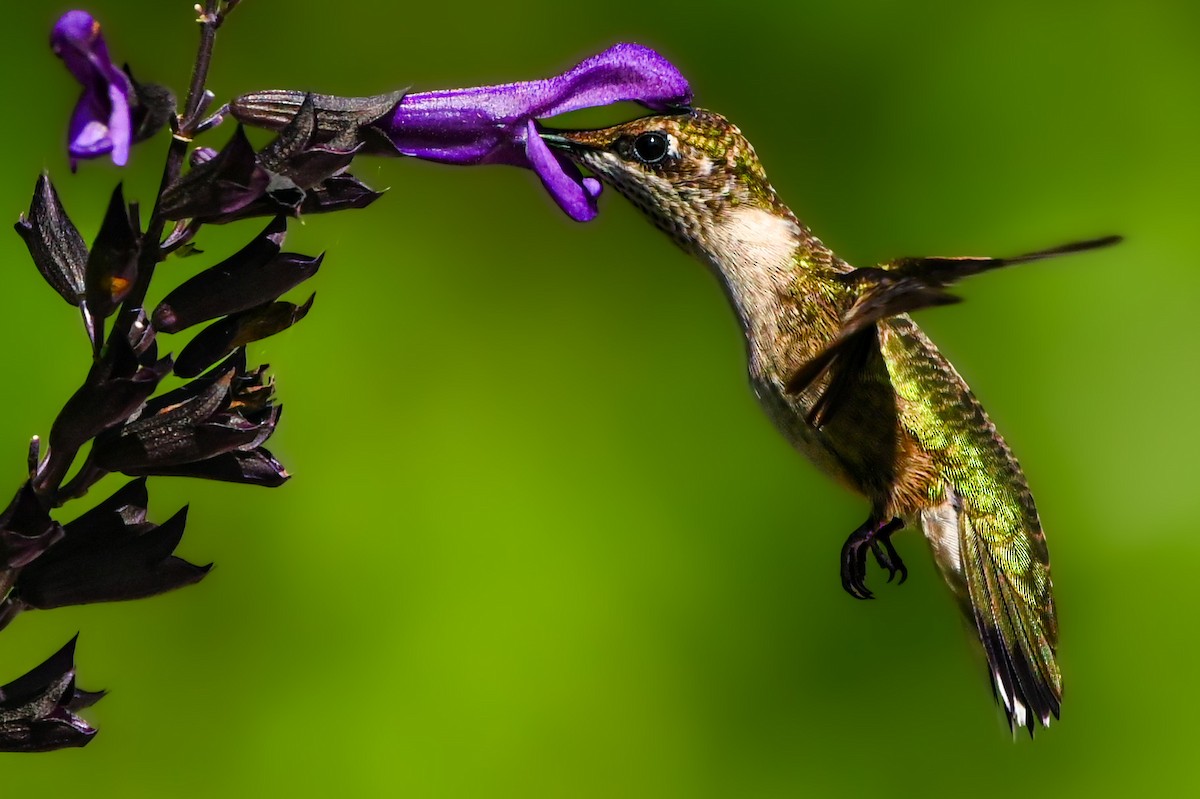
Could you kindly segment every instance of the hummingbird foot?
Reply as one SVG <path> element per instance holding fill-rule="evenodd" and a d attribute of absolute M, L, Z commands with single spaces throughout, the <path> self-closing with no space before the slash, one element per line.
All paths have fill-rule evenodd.
<path fill-rule="evenodd" d="M 903 528 L 903 520 L 897 517 L 885 522 L 871 517 L 849 536 L 843 546 L 841 556 L 841 577 L 843 588 L 856 599 L 872 599 L 874 594 L 866 587 L 866 552 L 870 550 L 881 568 L 889 572 L 889 583 L 899 574 L 898 585 L 907 579 L 907 569 L 890 539 L 893 533 Z"/>

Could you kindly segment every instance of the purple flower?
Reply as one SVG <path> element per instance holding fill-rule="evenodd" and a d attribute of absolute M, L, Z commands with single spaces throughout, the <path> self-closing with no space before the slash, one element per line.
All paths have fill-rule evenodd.
<path fill-rule="evenodd" d="M 532 167 L 559 205 L 574 219 L 585 222 L 595 216 L 600 184 L 595 178 L 583 178 L 578 169 L 563 155 L 552 151 L 538 136 L 535 120 L 585 108 L 634 100 L 656 111 L 689 104 L 691 96 L 687 81 L 673 65 L 655 51 L 635 44 L 618 44 L 553 78 L 495 86 L 406 94 L 390 119 L 379 124 L 400 153 L 430 160 L 467 165 L 495 163 Z"/>
<path fill-rule="evenodd" d="M 362 131 L 384 136 L 399 154 L 452 164 L 507 164 L 532 168 L 561 207 L 575 220 L 587 221 L 595 216 L 600 184 L 595 178 L 584 178 L 575 165 L 540 139 L 536 120 L 586 108 L 633 100 L 655 111 L 682 109 L 692 101 L 688 82 L 672 64 L 655 51 L 637 44 L 617 44 L 553 78 L 491 86 L 407 94 L 386 113 L 359 121 Z M 264 91 L 240 97 L 229 106 L 234 116 L 244 123 L 280 129 L 293 119 L 307 94 L 289 91 Z M 330 136 L 338 130 L 336 120 L 349 117 L 355 109 L 377 98 L 352 99 L 313 95 L 320 129 Z M 378 151 L 367 138 L 364 153 Z"/>
<path fill-rule="evenodd" d="M 79 159 L 95 158 L 110 153 L 114 163 L 120 166 L 127 164 L 133 136 L 131 104 L 134 100 L 134 88 L 131 80 L 123 71 L 111 62 L 99 23 L 87 12 L 76 10 L 65 13 L 55 25 L 51 37 L 51 46 L 55 54 L 62 59 L 70 72 L 84 87 L 71 118 L 68 133 L 68 149 L 73 170 Z"/>

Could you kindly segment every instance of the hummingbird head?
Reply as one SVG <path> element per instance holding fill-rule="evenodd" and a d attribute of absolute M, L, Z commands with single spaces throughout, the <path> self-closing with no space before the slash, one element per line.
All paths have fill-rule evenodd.
<path fill-rule="evenodd" d="M 733 124 L 720 115 L 700 108 L 683 113 L 649 116 L 609 128 L 594 130 L 548 130 L 540 134 L 549 146 L 558 149 L 614 187 L 687 250 L 710 250 L 710 239 L 725 221 L 741 209 L 755 209 L 791 219 L 791 214 L 775 194 L 750 143 Z"/>

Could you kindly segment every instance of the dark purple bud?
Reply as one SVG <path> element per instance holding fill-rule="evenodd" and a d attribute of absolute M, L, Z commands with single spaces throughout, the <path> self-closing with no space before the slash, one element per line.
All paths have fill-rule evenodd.
<path fill-rule="evenodd" d="M 280 462 L 265 448 L 258 447 L 250 450 L 237 450 L 193 463 L 160 468 L 153 471 L 154 475 L 189 477 L 277 488 L 289 479 L 290 475 Z M 129 474 L 139 474 L 138 469 L 128 470 Z"/>
<path fill-rule="evenodd" d="M 244 351 L 240 350 L 209 373 L 173 391 L 149 400 L 137 418 L 118 428 L 107 431 L 96 438 L 91 455 L 93 462 L 102 469 L 137 474 L 159 474 L 162 470 L 207 459 L 235 450 L 250 450 L 259 446 L 273 433 L 279 417 L 279 407 L 271 405 L 273 390 L 271 384 L 263 382 L 263 370 L 244 372 Z"/>
<path fill-rule="evenodd" d="M 331 133 L 320 129 L 321 114 L 314 115 L 311 102 L 302 115 L 296 113 L 305 96 L 301 93 L 278 138 L 256 155 L 240 126 L 227 146 L 219 153 L 202 147 L 192 152 L 192 170 L 164 192 L 163 209 L 168 219 L 190 219 L 198 223 L 220 224 L 253 217 L 284 215 L 291 216 L 366 206 L 380 195 L 343 172 L 365 141 L 353 128 L 354 116 Z M 361 117 L 375 119 L 388 109 L 372 107 L 370 113 L 359 111 Z M 384 148 L 391 149 L 390 143 L 383 139 Z"/>
<path fill-rule="evenodd" d="M 83 88 L 69 123 L 68 146 L 72 170 L 76 168 L 77 160 L 99 157 L 110 153 L 114 163 L 121 167 L 127 163 L 132 142 L 133 127 L 131 111 L 133 88 L 129 77 L 111 61 L 98 22 L 85 11 L 69 11 L 58 20 L 51 34 L 51 46 Z"/>
<path fill-rule="evenodd" d="M 249 386 L 264 385 L 261 376 L 265 371 L 265 366 L 253 372 L 248 371 L 245 351 L 239 349 L 223 362 L 206 373 L 172 390 L 154 397 L 148 401 L 140 415 L 152 414 L 194 399 L 207 391 L 215 384 L 229 379 L 229 375 L 233 374 L 236 385 L 239 389 Z"/>
<path fill-rule="evenodd" d="M 141 598 L 155 595 L 198 582 L 212 566 L 196 566 L 172 554 L 182 538 L 186 522 L 186 506 L 160 527 L 145 521 L 145 483 L 143 479 L 130 483 L 106 502 L 65 526 L 65 537 L 41 558 L 21 572 L 9 600 L 28 608 L 47 609 L 64 606 Z"/>
<path fill-rule="evenodd" d="M 315 112 L 315 141 L 331 143 L 337 149 L 348 150 L 362 144 L 364 153 L 394 155 L 395 147 L 371 125 L 392 113 L 405 94 L 405 90 L 364 98 L 348 98 L 286 90 L 268 90 L 245 95 L 234 100 L 229 107 L 231 114 L 242 123 L 278 131 L 282 131 L 292 123 L 303 103 L 309 98 Z"/>
<path fill-rule="evenodd" d="M 114 337 L 102 357 L 94 360 L 85 382 L 66 403 L 51 428 L 49 453 L 39 465 L 33 480 L 34 488 L 40 496 L 53 497 L 82 445 L 100 432 L 129 418 L 155 390 L 159 381 L 171 372 L 172 362 L 169 356 L 156 361 L 157 348 L 154 339 L 154 332 L 140 308 L 130 327 L 129 337 Z"/>
<path fill-rule="evenodd" d="M 5 593 L 15 577 L 15 570 L 19 570 L 35 560 L 63 536 L 63 528 L 50 518 L 47 508 L 35 492 L 31 481 L 27 480 L 18 491 L 14 498 L 0 516 L 0 594 Z"/>
<path fill-rule="evenodd" d="M 196 147 L 189 155 L 189 165 L 194 168 L 210 161 L 218 156 L 218 151 L 212 148 L 206 147 Z"/>
<path fill-rule="evenodd" d="M 190 279 L 168 294 L 153 313 L 153 323 L 158 330 L 168 333 L 176 333 L 194 324 L 258 306 L 270 302 L 316 273 L 324 256 L 311 257 L 279 251 L 286 232 L 286 219 L 278 216 L 249 244 L 233 256 Z"/>
<path fill-rule="evenodd" d="M 71 305 L 78 306 L 83 298 L 85 287 L 84 277 L 88 254 L 86 244 L 64 209 L 47 174 L 43 172 L 37 182 L 27 218 L 22 216 L 14 227 L 22 237 L 38 270 L 50 285 Z"/>
<path fill-rule="evenodd" d="M 125 527 L 152 526 L 147 522 L 148 510 L 148 499 L 147 480 L 137 479 L 127 483 L 103 501 L 65 525 L 64 529 L 68 535 L 59 548 L 65 550 L 88 545 L 107 533 L 115 526 Z"/>
<path fill-rule="evenodd" d="M 128 343 L 131 351 L 141 364 L 147 365 L 153 362 L 157 353 L 156 333 L 143 308 L 137 308 L 128 333 Z"/>
<path fill-rule="evenodd" d="M 343 173 L 363 146 L 352 117 L 341 120 L 347 127 L 331 136 L 322 137 L 311 95 L 306 95 L 297 112 L 275 140 L 258 154 L 259 164 L 271 174 L 270 184 L 265 196 L 251 206 L 241 210 L 237 215 L 271 212 L 299 216 L 308 208 L 326 210 L 328 194 L 309 200 L 309 192 L 324 192 L 324 185 Z M 383 112 L 376 109 L 370 116 Z"/>
<path fill-rule="evenodd" d="M 340 210 L 364 208 L 383 196 L 383 192 L 376 192 L 346 172 L 331 177 L 307 191 L 305 198 L 299 209 L 301 215 L 336 211 Z"/>
<path fill-rule="evenodd" d="M 324 150 L 317 148 L 302 153 L 286 165 L 286 173 L 272 174 L 272 181 L 267 194 L 282 210 L 292 216 L 300 216 L 309 191 L 338 174 L 348 166 L 354 155 L 353 151 L 346 153 Z"/>
<path fill-rule="evenodd" d="M 205 251 L 198 248 L 193 240 L 204 223 L 193 220 L 180 220 L 175 222 L 171 231 L 161 243 L 161 252 L 183 258 L 201 254 Z"/>
<path fill-rule="evenodd" d="M 174 370 L 177 375 L 187 378 L 193 377 L 244 345 L 263 339 L 282 331 L 304 318 L 312 304 L 315 293 L 301 306 L 286 302 L 276 302 L 232 314 L 214 323 L 197 334 L 184 348 L 176 360 Z"/>
<path fill-rule="evenodd" d="M 243 219 L 283 214 L 295 217 L 365 207 L 381 197 L 383 193 L 374 191 L 347 173 L 340 173 L 307 190 L 300 189 L 284 178 L 273 182 L 270 191 L 254 202 L 229 215 L 203 220 L 212 224 L 222 224 Z"/>
<path fill-rule="evenodd" d="M 75 712 L 92 705 L 103 696 L 103 692 L 89 692 L 76 688 L 74 658 L 77 635 L 55 654 L 26 674 L 0 688 L 0 751 L 19 752 L 39 752 L 86 745 L 97 732 Z"/>
<path fill-rule="evenodd" d="M 136 344 L 144 349 L 139 354 L 130 342 L 115 340 L 104 357 L 94 362 L 84 383 L 66 403 L 53 424 L 49 438 L 50 453 L 38 476 L 39 485 L 47 473 L 64 474 L 70 464 L 57 462 L 59 457 L 73 459 L 74 454 L 84 443 L 105 430 L 126 420 L 152 395 L 159 383 L 172 370 L 171 356 L 154 360 L 154 347 L 139 340 Z M 150 329 L 143 321 L 141 329 Z"/>
<path fill-rule="evenodd" d="M 133 90 L 133 111 L 132 116 L 134 128 L 134 142 L 146 140 L 168 125 L 176 113 L 176 99 L 169 88 L 155 83 L 141 83 L 135 79 L 129 67 L 125 64 L 124 71 L 131 83 Z"/>
<path fill-rule="evenodd" d="M 88 257 L 85 276 L 87 308 L 90 313 L 101 319 L 106 318 L 114 312 L 132 288 L 137 274 L 137 264 L 140 245 L 140 235 L 124 200 L 122 186 L 118 184 L 111 197 L 106 215 Z"/>
<path fill-rule="evenodd" d="M 270 174 L 258 164 L 254 150 L 246 136 L 243 128 L 239 126 L 228 144 L 215 156 L 198 164 L 163 192 L 161 208 L 165 218 L 172 220 L 186 219 L 224 220 L 264 196 L 270 182 Z"/>
<path fill-rule="evenodd" d="M 147 499 L 145 480 L 137 480 L 128 484 L 107 499 L 66 526 L 63 537 L 54 549 L 54 557 L 46 560 L 60 563 L 68 561 L 80 550 L 107 540 L 106 531 L 115 526 L 135 528 L 149 530 L 154 526 L 145 523 Z M 23 596 L 29 584 L 30 569 L 25 569 L 14 575 L 11 591 L 0 606 L 0 629 L 7 626 L 18 614 L 34 605 Z M 35 587 L 34 594 L 39 593 Z"/>
<path fill-rule="evenodd" d="M 259 163 L 273 174 L 273 185 L 285 181 L 291 186 L 303 191 L 342 171 L 350 164 L 361 145 L 353 140 L 346 146 L 340 147 L 332 143 L 322 145 L 316 141 L 317 121 L 311 95 L 307 95 L 293 119 L 274 141 L 258 154 Z"/>

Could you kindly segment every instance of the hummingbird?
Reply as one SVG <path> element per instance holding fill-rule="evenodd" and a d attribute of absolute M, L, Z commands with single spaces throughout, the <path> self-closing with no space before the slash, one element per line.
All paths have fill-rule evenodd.
<path fill-rule="evenodd" d="M 938 568 L 982 645 L 994 694 L 1012 729 L 1046 727 L 1061 715 L 1062 679 L 1057 659 L 1058 630 L 1047 547 L 1034 500 L 1018 462 L 965 381 L 908 314 L 919 309 L 960 301 L 946 289 L 958 279 L 987 270 L 1115 244 L 1117 236 L 1078 242 L 1014 257 L 917 257 L 856 269 L 833 253 L 792 212 L 770 184 L 754 149 L 737 127 L 721 115 L 701 109 L 686 109 L 596 130 L 541 130 L 543 140 L 625 196 L 683 249 L 710 267 L 733 306 L 745 339 L 751 388 L 779 431 L 822 470 L 867 499 L 871 508 L 865 521 L 849 535 L 841 549 L 840 575 L 843 588 L 856 599 L 873 598 L 866 584 L 868 550 L 890 581 L 904 582 L 908 572 L 891 538 L 901 528 L 919 528 L 929 545 Z"/>

